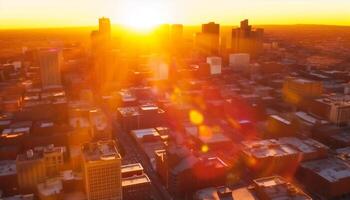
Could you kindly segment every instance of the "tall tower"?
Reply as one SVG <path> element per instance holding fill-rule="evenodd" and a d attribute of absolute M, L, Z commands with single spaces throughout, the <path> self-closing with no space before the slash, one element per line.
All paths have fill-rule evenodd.
<path fill-rule="evenodd" d="M 113 57 L 111 51 L 111 26 L 110 19 L 106 18 L 99 18 L 99 30 L 95 31 L 92 31 L 91 36 L 91 49 L 93 68 L 93 72 L 96 86 L 98 87 L 97 89 L 101 90 L 111 81 L 110 74 L 114 73 L 114 67 L 112 61 Z"/>
<path fill-rule="evenodd" d="M 95 143 L 90 143 L 83 145 L 82 149 L 83 155 L 83 168 L 85 187 L 86 192 L 88 200 L 122 200 L 121 170 L 121 157 L 117 149 L 115 141 L 110 140 L 108 141 L 102 141 Z"/>
<path fill-rule="evenodd" d="M 99 32 L 103 38 L 109 41 L 111 38 L 111 26 L 110 19 L 108 18 L 104 18 L 104 17 L 99 19 Z"/>
<path fill-rule="evenodd" d="M 253 30 L 251 25 L 249 25 L 249 21 L 246 19 L 240 22 L 240 28 L 233 29 L 232 32 L 232 41 L 231 48 L 233 53 L 247 53 L 254 57 L 262 52 L 263 44 L 263 38 L 264 30 L 260 28 Z"/>
<path fill-rule="evenodd" d="M 61 85 L 61 74 L 60 70 L 63 60 L 62 54 L 61 54 L 60 50 L 56 49 L 52 49 L 48 50 L 43 50 L 39 51 L 39 61 L 41 73 L 41 76 L 42 86 L 44 89 L 47 88 L 59 86 Z"/>
<path fill-rule="evenodd" d="M 202 25 L 202 32 L 198 33 L 197 34 L 195 40 L 196 43 L 196 47 L 200 55 L 209 56 L 216 55 L 219 53 L 220 33 L 220 25 L 213 22 L 210 22 L 210 23 Z"/>

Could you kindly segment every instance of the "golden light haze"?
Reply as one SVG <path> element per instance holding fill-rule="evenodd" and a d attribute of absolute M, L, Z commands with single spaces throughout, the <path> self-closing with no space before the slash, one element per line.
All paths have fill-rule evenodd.
<path fill-rule="evenodd" d="M 350 0 L 240 0 L 134 0 L 0 0 L 0 29 L 17 28 L 67 27 L 70 26 L 86 26 L 95 25 L 97 18 L 103 16 L 110 17 L 114 24 L 120 24 L 142 29 L 151 27 L 157 24 L 166 23 L 181 23 L 187 25 L 199 24 L 209 21 L 214 21 L 226 25 L 234 25 L 244 18 L 249 18 L 253 24 L 316 24 L 339 25 L 350 25 Z"/>

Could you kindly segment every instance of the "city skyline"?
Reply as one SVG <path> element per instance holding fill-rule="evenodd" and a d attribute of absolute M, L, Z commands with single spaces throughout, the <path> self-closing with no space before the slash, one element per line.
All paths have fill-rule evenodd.
<path fill-rule="evenodd" d="M 253 24 L 261 25 L 274 24 L 310 24 L 333 25 L 350 25 L 350 15 L 346 8 L 350 7 L 350 2 L 343 0 L 339 0 L 331 1 L 327 0 L 295 1 L 287 0 L 283 1 L 271 0 L 262 2 L 257 0 L 251 0 L 243 2 L 222 0 L 216 1 L 196 1 L 187 2 L 183 0 L 177 1 L 169 1 L 149 0 L 140 2 L 135 0 L 128 1 L 122 0 L 109 0 L 97 1 L 89 0 L 85 1 L 79 0 L 73 2 L 64 0 L 60 1 L 55 0 L 48 2 L 41 0 L 25 1 L 25 2 L 17 0 L 11 1 L 0 0 L 0 20 L 2 21 L 0 29 L 42 28 L 55 27 L 88 26 L 95 24 L 95 19 L 102 16 L 110 17 L 113 24 L 120 24 L 129 27 L 139 29 L 148 29 L 163 23 L 179 23 L 187 25 L 197 25 L 207 21 L 214 21 L 223 25 L 228 25 L 237 24 L 243 18 L 250 18 Z"/>

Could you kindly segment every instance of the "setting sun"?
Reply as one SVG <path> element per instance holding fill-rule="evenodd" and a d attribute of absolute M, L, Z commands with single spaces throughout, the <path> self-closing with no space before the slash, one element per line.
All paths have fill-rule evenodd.
<path fill-rule="evenodd" d="M 163 23 L 166 23 L 168 17 L 165 11 L 161 7 L 161 6 L 145 2 L 131 2 L 126 4 L 125 3 L 125 8 L 121 14 L 120 12 L 121 23 L 126 26 L 136 30 L 139 31 L 148 31 L 155 27 L 156 26 Z"/>

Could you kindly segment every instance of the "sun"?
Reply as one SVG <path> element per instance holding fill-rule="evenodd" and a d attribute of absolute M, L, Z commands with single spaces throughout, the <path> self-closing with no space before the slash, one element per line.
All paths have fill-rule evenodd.
<path fill-rule="evenodd" d="M 133 2 L 125 5 L 126 9 L 122 9 L 125 11 L 122 14 L 122 23 L 123 25 L 138 31 L 149 31 L 156 27 L 158 25 L 164 23 L 166 23 L 167 19 L 167 16 L 165 10 L 163 9 L 158 5 L 152 4 L 145 2 Z"/>

